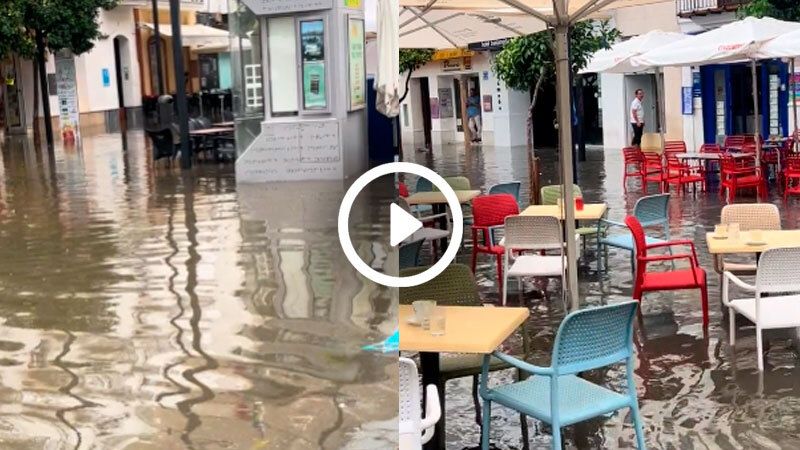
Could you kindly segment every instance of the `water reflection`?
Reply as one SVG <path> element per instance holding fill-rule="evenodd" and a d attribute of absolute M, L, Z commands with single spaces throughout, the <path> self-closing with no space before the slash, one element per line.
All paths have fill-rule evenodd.
<path fill-rule="evenodd" d="M 187 174 L 152 164 L 141 133 L 87 137 L 79 147 L 57 149 L 52 157 L 37 151 L 25 140 L 5 140 L 0 161 L 0 293 L 0 449 L 354 448 L 393 447 L 396 440 L 397 374 L 394 358 L 360 352 L 359 347 L 389 335 L 396 325 L 396 308 L 390 292 L 363 279 L 346 264 L 336 237 L 336 213 L 344 184 L 254 186 L 237 191 L 231 167 L 202 166 Z M 353 240 L 363 256 L 384 254 L 387 212 L 373 206 L 392 192 L 375 192 L 356 212 Z"/>
<path fill-rule="evenodd" d="M 791 346 L 798 336 L 773 333 L 763 375 L 756 370 L 754 332 L 740 328 L 735 350 L 728 345 L 727 317 L 718 305 L 719 279 L 713 272 L 713 258 L 706 252 L 705 235 L 719 220 L 721 205 L 715 190 L 708 194 L 678 196 L 670 202 L 670 224 L 673 238 L 695 241 L 701 265 L 709 272 L 710 315 L 711 327 L 703 333 L 700 300 L 696 291 L 655 293 L 645 296 L 635 338 L 637 353 L 636 378 L 648 447 L 669 449 L 718 448 L 800 448 L 800 360 Z M 404 159 L 432 167 L 442 176 L 466 175 L 475 188 L 487 189 L 495 183 L 513 180 L 521 181 L 523 200 L 530 198 L 525 148 L 498 148 L 487 145 L 468 149 L 450 144 L 427 153 L 407 151 Z M 622 190 L 622 160 L 620 151 L 591 149 L 588 161 L 580 165 L 577 179 L 586 200 L 608 202 L 610 220 L 621 221 L 643 192 L 632 184 L 627 193 Z M 627 252 L 610 252 L 610 274 L 597 276 L 592 245 L 579 265 L 580 292 L 585 305 L 607 304 L 630 299 L 633 281 Z M 548 366 L 555 332 L 565 313 L 557 295 L 543 301 L 529 285 L 521 295 L 513 282 L 509 287 L 509 300 L 527 306 L 532 312 L 526 328 L 533 350 L 532 362 Z M 565 430 L 564 439 L 576 448 L 635 448 L 634 434 L 626 411 L 603 421 L 593 421 Z M 471 379 L 461 379 L 448 382 L 448 448 L 477 448 L 479 437 L 471 397 Z M 518 415 L 498 407 L 493 409 L 492 443 L 499 449 L 523 448 Z M 495 302 L 498 296 L 493 259 L 480 260 L 476 276 L 484 299 Z M 553 150 L 538 151 L 542 161 L 542 185 L 559 183 L 557 158 Z M 784 205 L 774 189 L 771 201 L 781 206 L 784 228 L 797 228 L 800 214 L 796 198 Z M 550 430 L 529 419 L 530 448 L 547 448 L 550 444 Z M 616 369 L 590 375 L 620 387 L 625 373 Z M 504 372 L 493 375 L 497 380 L 510 381 L 514 373 Z M 468 241 L 459 257 L 468 264 L 470 248 Z M 518 345 L 519 335 L 507 345 Z"/>

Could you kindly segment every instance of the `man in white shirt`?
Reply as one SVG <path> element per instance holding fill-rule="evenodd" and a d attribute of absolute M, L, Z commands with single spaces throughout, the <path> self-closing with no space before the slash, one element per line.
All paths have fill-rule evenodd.
<path fill-rule="evenodd" d="M 644 97 L 644 91 L 638 88 L 635 92 L 635 97 L 631 104 L 630 111 L 630 121 L 632 126 L 633 132 L 632 146 L 636 147 L 640 147 L 644 128 L 644 110 L 642 105 L 642 101 Z"/>

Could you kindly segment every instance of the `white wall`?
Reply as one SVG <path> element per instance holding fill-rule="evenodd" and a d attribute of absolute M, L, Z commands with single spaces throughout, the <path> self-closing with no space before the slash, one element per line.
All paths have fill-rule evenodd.
<path fill-rule="evenodd" d="M 129 78 L 125 83 L 125 106 L 130 107 L 141 106 L 141 93 L 138 61 L 136 57 L 136 46 L 135 27 L 132 7 L 126 6 L 120 6 L 110 11 L 100 11 L 100 31 L 108 37 L 97 41 L 91 51 L 76 57 L 76 71 L 78 80 L 79 98 L 79 107 L 81 113 L 113 110 L 119 108 L 114 51 L 114 37 L 123 36 L 128 42 L 128 59 L 123 54 L 122 65 L 128 68 Z M 102 69 L 108 69 L 110 77 L 110 85 L 104 88 L 102 80 Z"/>
<path fill-rule="evenodd" d="M 603 143 L 604 147 L 612 149 L 619 149 L 625 147 L 628 142 L 628 133 L 627 129 L 629 121 L 626 114 L 627 108 L 625 104 L 625 76 L 621 74 L 600 74 L 601 97 L 600 101 L 602 105 L 603 139 Z"/>

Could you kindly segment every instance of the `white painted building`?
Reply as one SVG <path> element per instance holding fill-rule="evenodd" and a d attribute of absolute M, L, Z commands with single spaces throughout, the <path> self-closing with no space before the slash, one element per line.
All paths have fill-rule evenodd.
<path fill-rule="evenodd" d="M 527 93 L 508 89 L 496 76 L 491 69 L 493 52 L 481 51 L 470 56 L 431 61 L 421 68 L 413 72 L 408 94 L 401 107 L 401 117 L 403 140 L 422 148 L 425 144 L 425 133 L 428 128 L 433 146 L 464 141 L 462 119 L 459 80 L 464 80 L 469 89 L 476 88 L 481 99 L 481 111 L 483 127 L 482 139 L 484 143 L 507 147 L 525 145 L 526 120 L 529 97 Z M 430 122 L 426 123 L 426 115 L 430 116 Z"/>

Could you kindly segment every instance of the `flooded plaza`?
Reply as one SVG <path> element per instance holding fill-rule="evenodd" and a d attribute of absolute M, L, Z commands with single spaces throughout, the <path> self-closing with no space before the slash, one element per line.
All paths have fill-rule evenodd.
<path fill-rule="evenodd" d="M 153 165 L 142 132 L 86 137 L 80 147 L 57 148 L 52 156 L 34 149 L 29 140 L 4 140 L 0 164 L 0 449 L 227 449 L 394 448 L 397 440 L 397 365 L 394 357 L 362 352 L 361 346 L 382 339 L 395 330 L 397 309 L 390 292 L 365 280 L 346 263 L 336 236 L 336 214 L 344 188 L 342 182 L 236 186 L 232 165 L 200 164 L 189 172 Z M 353 210 L 360 223 L 352 228 L 354 244 L 364 258 L 378 268 L 386 265 L 385 249 L 377 242 L 388 241 L 383 211 L 363 205 L 393 194 L 378 189 Z"/>
<path fill-rule="evenodd" d="M 634 336 L 637 353 L 636 381 L 648 448 L 667 449 L 792 449 L 800 447 L 800 370 L 791 334 L 765 332 L 768 351 L 763 374 L 758 372 L 754 328 L 739 328 L 735 351 L 728 344 L 727 314 L 720 307 L 719 275 L 714 272 L 713 258 L 708 252 L 705 235 L 719 222 L 723 203 L 714 184 L 709 193 L 674 195 L 670 203 L 670 225 L 672 238 L 694 240 L 701 266 L 708 272 L 710 323 L 707 333 L 703 333 L 700 297 L 696 290 L 645 294 L 642 304 L 642 314 Z M 524 148 L 497 148 L 486 145 L 464 149 L 463 145 L 444 145 L 429 153 L 407 149 L 404 159 L 432 167 L 442 176 L 465 175 L 471 180 L 473 189 L 488 189 L 492 184 L 513 180 L 522 181 L 521 201 L 525 207 L 529 198 L 527 160 Z M 577 181 L 587 202 L 606 202 L 609 206 L 609 219 L 621 221 L 643 194 L 636 181 L 631 181 L 627 194 L 622 190 L 622 151 L 589 149 L 587 162 L 579 163 Z M 531 311 L 525 327 L 533 350 L 530 361 L 547 367 L 557 328 L 565 314 L 560 298 L 560 282 L 554 281 L 549 285 L 550 301 L 541 300 L 533 283 L 526 282 L 525 295 L 520 295 L 514 281 L 509 285 L 509 305 L 525 304 Z M 631 299 L 633 283 L 628 252 L 609 250 L 609 272 L 598 278 L 593 239 L 578 265 L 582 307 L 619 302 Z M 562 429 L 567 448 L 635 448 L 634 432 L 627 409 L 609 417 Z M 447 382 L 447 440 L 449 449 L 479 448 L 480 437 L 471 394 L 472 377 Z M 519 414 L 494 404 L 492 411 L 491 443 L 498 449 L 523 449 Z M 494 257 L 481 255 L 476 275 L 483 299 L 489 303 L 498 300 Z M 796 199 L 785 204 L 773 184 L 769 200 L 781 208 L 784 229 L 800 226 L 800 210 Z M 549 149 L 538 152 L 542 160 L 542 185 L 559 183 L 555 153 Z M 550 428 L 529 418 L 530 448 L 550 448 Z M 589 377 L 613 386 L 624 386 L 625 372 L 621 366 Z M 491 374 L 492 380 L 510 381 L 517 375 L 512 370 Z M 469 265 L 470 250 L 467 242 L 458 261 Z M 507 342 L 507 349 L 521 346 L 520 334 Z M 755 202 L 754 194 L 737 197 L 738 202 Z M 651 184 L 649 193 L 657 193 L 657 187 Z"/>

